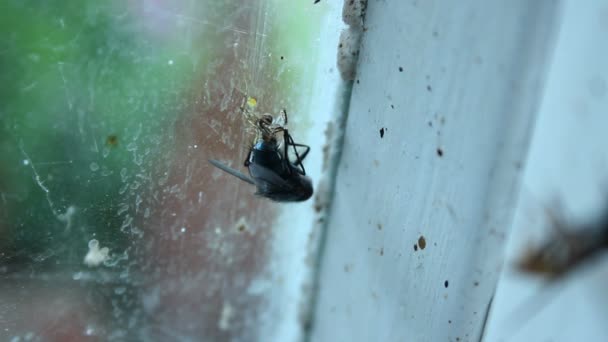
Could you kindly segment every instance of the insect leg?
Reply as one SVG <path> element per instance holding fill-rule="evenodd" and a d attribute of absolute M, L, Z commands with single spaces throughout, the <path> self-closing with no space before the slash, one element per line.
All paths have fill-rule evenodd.
<path fill-rule="evenodd" d="M 292 144 L 292 146 L 296 147 L 302 147 L 306 149 L 299 158 L 294 164 L 298 165 L 301 164 L 309 152 L 310 151 L 310 147 L 307 145 L 295 143 Z"/>
<path fill-rule="evenodd" d="M 251 158 L 252 149 L 249 149 L 249 151 L 246 158 L 244 162 L 244 166 L 247 167 L 249 167 L 250 163 L 250 156 Z"/>
<path fill-rule="evenodd" d="M 283 130 L 284 140 L 284 159 L 287 164 L 287 171 L 288 169 L 290 174 L 291 174 L 291 170 L 290 163 L 289 159 L 288 148 L 290 144 L 290 141 L 292 141 L 291 137 L 289 134 L 287 129 L 285 129 Z M 296 155 L 297 157 L 297 153 L 296 151 Z"/>
<path fill-rule="evenodd" d="M 296 160 L 294 164 L 295 165 L 300 167 L 303 175 L 306 175 L 305 169 L 302 163 L 303 159 L 305 158 L 308 153 L 310 149 L 310 147 L 305 145 L 300 144 L 296 144 L 291 136 L 288 132 L 286 128 L 284 132 L 286 141 L 285 144 L 286 145 L 285 149 L 286 157 L 287 155 L 287 145 L 291 145 L 293 148 L 296 156 Z M 296 146 L 302 146 L 307 148 L 302 157 L 301 158 L 296 148 Z"/>

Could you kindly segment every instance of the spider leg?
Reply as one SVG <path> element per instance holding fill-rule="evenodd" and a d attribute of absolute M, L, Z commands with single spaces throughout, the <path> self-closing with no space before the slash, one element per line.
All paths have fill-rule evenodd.
<path fill-rule="evenodd" d="M 285 121 L 284 125 L 287 125 L 288 123 L 288 121 L 286 109 L 282 109 L 280 113 L 283 117 L 284 115 Z"/>
<path fill-rule="evenodd" d="M 273 130 L 273 134 L 274 134 L 285 131 L 286 129 L 284 127 L 278 126 L 280 127 L 275 127 Z"/>

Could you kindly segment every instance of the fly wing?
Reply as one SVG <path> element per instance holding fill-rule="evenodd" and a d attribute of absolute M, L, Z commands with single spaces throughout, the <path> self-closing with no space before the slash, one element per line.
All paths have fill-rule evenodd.
<path fill-rule="evenodd" d="M 282 178 L 276 173 L 270 169 L 264 167 L 254 163 L 249 165 L 250 173 L 255 179 L 258 188 L 258 192 L 262 194 L 279 193 L 291 193 L 294 189 L 293 185 L 288 182 Z"/>
<path fill-rule="evenodd" d="M 237 170 L 233 169 L 218 161 L 213 159 L 209 159 L 208 161 L 213 165 L 218 168 L 252 185 L 256 185 L 254 181 L 253 180 Z"/>

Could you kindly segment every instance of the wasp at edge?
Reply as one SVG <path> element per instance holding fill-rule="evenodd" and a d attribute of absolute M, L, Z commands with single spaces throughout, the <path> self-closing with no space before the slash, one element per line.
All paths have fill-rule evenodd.
<path fill-rule="evenodd" d="M 281 111 L 279 118 L 275 118 L 269 114 L 264 114 L 260 116 L 254 115 L 243 106 L 243 113 L 246 120 L 250 123 L 256 134 L 254 142 L 244 162 L 244 166 L 248 168 L 250 177 L 214 159 L 209 159 L 210 164 L 248 183 L 257 187 L 256 194 L 277 202 L 296 202 L 308 200 L 313 195 L 313 188 L 311 179 L 307 177 L 303 162 L 311 148 L 306 145 L 295 143 L 287 128 L 287 114 L 285 110 Z M 254 98 L 248 97 L 246 106 L 253 108 L 256 102 Z M 289 148 L 293 148 L 295 160 L 291 161 L 289 155 Z M 303 154 L 298 152 L 298 148 L 304 148 Z"/>
<path fill-rule="evenodd" d="M 537 248 L 528 250 L 518 263 L 517 268 L 524 273 L 540 275 L 553 280 L 563 277 L 571 273 L 576 269 L 608 250 L 608 212 L 604 212 L 600 217 L 585 223 L 575 225 L 566 223 L 563 218 L 558 217 L 553 211 L 549 213 L 554 233 L 544 244 Z"/>

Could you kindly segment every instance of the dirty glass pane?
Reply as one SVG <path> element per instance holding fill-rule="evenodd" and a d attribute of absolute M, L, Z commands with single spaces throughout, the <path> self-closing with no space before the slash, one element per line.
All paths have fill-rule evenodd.
<path fill-rule="evenodd" d="M 253 340 L 260 336 L 286 341 L 301 333 L 298 308 L 307 266 L 305 257 L 312 226 L 313 201 L 290 205 L 290 217 L 284 215 L 284 206 L 255 196 L 253 187 L 212 167 L 206 159 L 219 159 L 240 171 L 251 143 L 240 110 L 248 96 L 256 98 L 258 111 L 275 114 L 285 107 L 289 114 L 289 126 L 296 140 L 313 148 L 305 166 L 313 179 L 320 173 L 322 137 L 329 113 L 318 111 L 320 102 L 327 106 L 333 93 L 314 84 L 320 69 L 328 80 L 338 74 L 318 61 L 324 44 L 336 46 L 337 35 L 323 35 L 336 11 L 310 2 L 256 1 L 42 1 L 4 0 L 0 6 L 0 309 L 0 340 L 79 340 L 87 335 L 104 340 Z"/>

